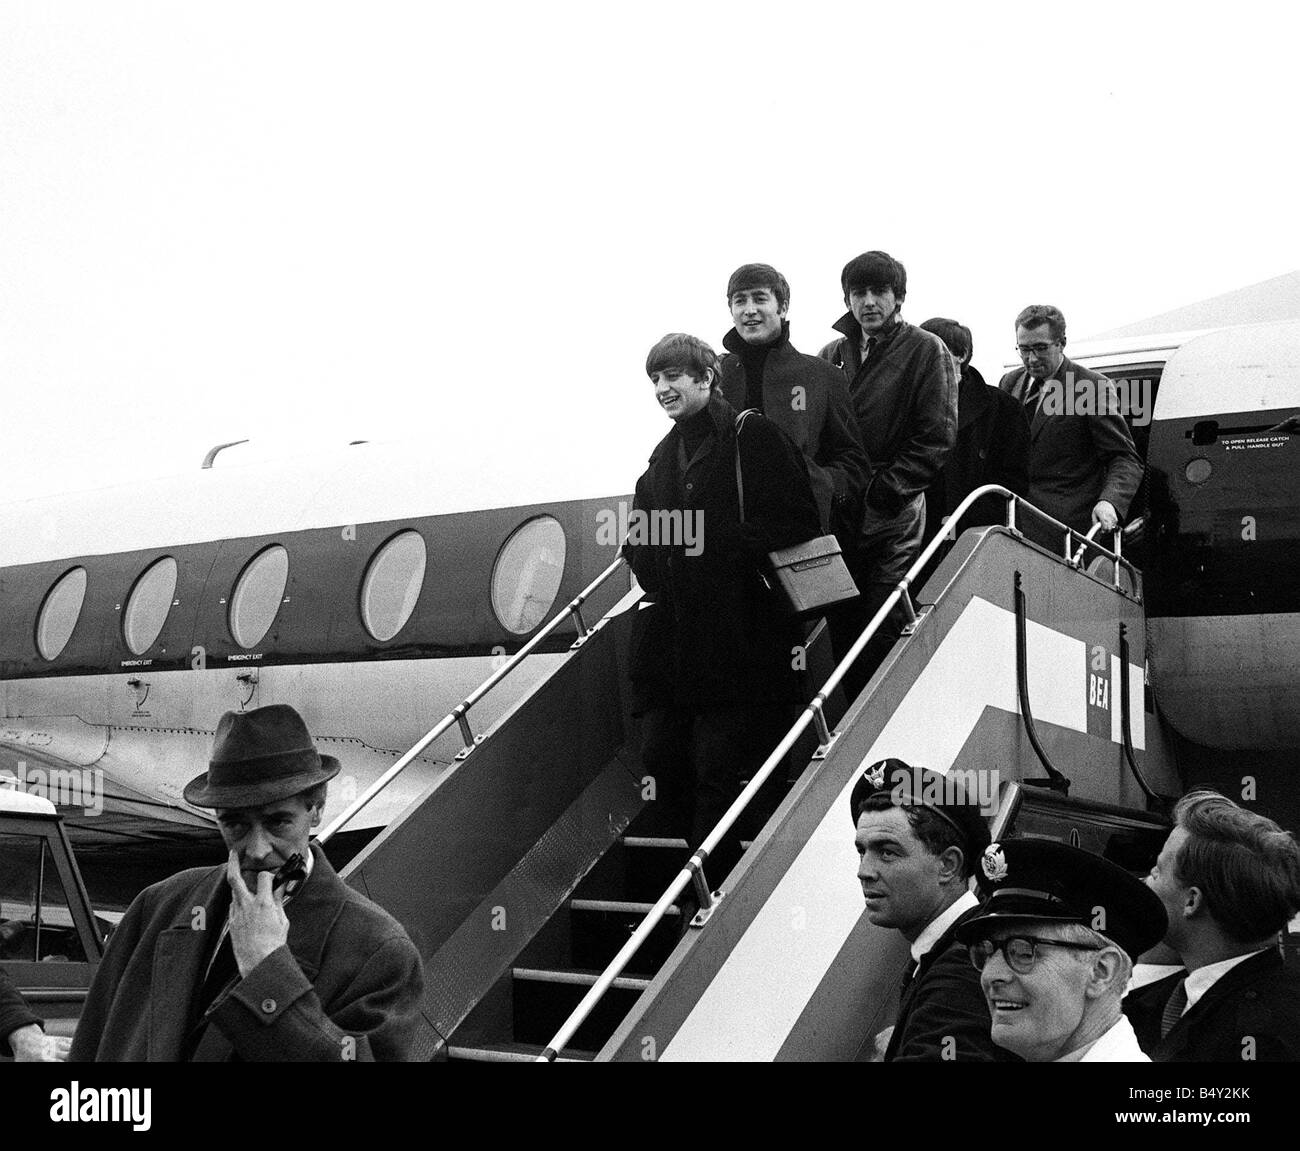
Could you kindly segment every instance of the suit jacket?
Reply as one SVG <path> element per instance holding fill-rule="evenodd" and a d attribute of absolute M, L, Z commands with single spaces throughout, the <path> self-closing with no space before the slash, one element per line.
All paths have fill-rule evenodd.
<path fill-rule="evenodd" d="M 991 1018 L 980 982 L 980 974 L 971 964 L 967 947 L 956 942 L 955 933 L 961 925 L 981 912 L 976 906 L 959 917 L 921 959 L 903 995 L 894 1029 L 884 1057 L 884 1062 L 937 1062 L 946 1058 L 967 1062 L 1020 1061 L 1016 1056 L 993 1043 L 991 1036 Z"/>
<path fill-rule="evenodd" d="M 1236 965 L 1215 983 L 1161 1040 L 1160 1031 L 1163 1009 L 1185 971 L 1140 988 L 1125 997 L 1124 1006 L 1144 1051 L 1156 1062 L 1207 1062 L 1242 1063 L 1248 1054 L 1260 1062 L 1300 1062 L 1300 974 L 1286 966 L 1276 948 L 1270 948 Z"/>
<path fill-rule="evenodd" d="M 1102 498 L 1110 502 L 1123 522 L 1143 476 L 1143 466 L 1123 417 L 1119 412 L 1115 391 L 1108 378 L 1065 359 L 1044 386 L 1044 396 L 1030 422 L 1029 501 L 1075 530 L 1086 532 L 1091 526 L 1091 509 Z M 1004 374 L 999 387 L 1021 402 L 1029 376 L 1023 368 Z"/>
<path fill-rule="evenodd" d="M 857 532 L 863 490 L 866 486 L 870 464 L 860 439 L 856 419 L 843 376 L 820 358 L 800 353 L 789 342 L 787 322 L 781 338 L 769 349 L 763 370 L 761 411 L 786 433 L 803 454 L 824 530 L 838 532 L 850 543 Z M 721 360 L 721 393 L 738 412 L 746 407 L 746 369 L 741 353 L 745 341 L 733 329 L 722 341 L 730 353 Z"/>
<path fill-rule="evenodd" d="M 408 1059 L 418 1024 L 423 993 L 422 960 L 403 928 L 386 911 L 342 883 L 317 844 L 313 844 L 313 871 L 284 908 L 289 921 L 288 942 L 251 970 L 208 1009 L 205 1028 L 194 1007 L 230 901 L 224 867 L 186 870 L 147 889 L 134 900 L 120 924 L 94 977 L 71 1049 L 71 1061 L 391 1061 Z M 202 1030 L 195 1049 L 191 1046 L 196 1022 Z"/>

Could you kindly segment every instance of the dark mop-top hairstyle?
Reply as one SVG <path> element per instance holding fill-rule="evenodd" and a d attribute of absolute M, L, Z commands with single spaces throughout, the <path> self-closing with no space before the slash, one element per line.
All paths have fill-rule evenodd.
<path fill-rule="evenodd" d="M 730 277 L 727 288 L 727 298 L 729 303 L 735 292 L 766 288 L 775 295 L 780 310 L 788 309 L 790 298 L 790 289 L 786 278 L 770 264 L 752 263 L 737 268 Z"/>
<path fill-rule="evenodd" d="M 700 338 L 684 333 L 670 333 L 662 338 L 651 348 L 646 361 L 646 372 L 648 376 L 667 369 L 676 368 L 687 372 L 697 380 L 702 380 L 709 369 L 713 370 L 713 383 L 717 382 L 719 375 L 718 359 L 712 348 Z"/>
<path fill-rule="evenodd" d="M 934 317 L 920 324 L 920 328 L 938 336 L 945 344 L 954 357 L 968 364 L 973 354 L 973 340 L 970 329 L 956 321 L 945 317 Z"/>
<path fill-rule="evenodd" d="M 852 292 L 870 289 L 878 291 L 892 289 L 897 302 L 902 303 L 905 299 L 907 287 L 906 271 L 903 265 L 883 251 L 874 250 L 862 254 L 847 263 L 842 271 L 841 283 L 846 306 Z"/>

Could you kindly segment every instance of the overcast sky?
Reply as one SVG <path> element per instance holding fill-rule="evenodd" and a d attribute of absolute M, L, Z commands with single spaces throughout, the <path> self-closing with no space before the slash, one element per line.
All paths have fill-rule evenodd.
<path fill-rule="evenodd" d="M 730 324 L 723 293 L 732 267 L 756 259 L 779 266 L 792 283 L 792 337 L 815 353 L 843 310 L 837 277 L 845 260 L 869 247 L 887 249 L 909 269 L 905 319 L 956 316 L 975 329 L 977 366 L 993 381 L 1013 349 L 1013 315 L 1029 301 L 1060 305 L 1076 338 L 1300 267 L 1296 206 L 1296 10 L 1279 4 L 931 4 L 513 3 L 7 1 L 0 9 L 0 448 L 8 499 L 195 469 L 211 444 L 250 436 L 264 455 L 370 439 L 446 459 L 448 484 L 469 485 L 485 469 L 519 475 L 519 503 L 529 500 L 529 474 L 543 456 L 584 483 L 626 492 L 668 424 L 642 371 L 646 349 L 667 330 L 688 330 L 717 343 Z"/>

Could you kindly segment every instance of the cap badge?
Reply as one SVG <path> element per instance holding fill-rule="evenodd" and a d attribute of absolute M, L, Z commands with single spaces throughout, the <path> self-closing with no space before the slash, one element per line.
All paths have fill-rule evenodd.
<path fill-rule="evenodd" d="M 1001 845 L 997 843 L 992 843 L 985 849 L 981 861 L 981 867 L 986 878 L 992 882 L 999 882 L 1007 877 L 1008 867 Z"/>
<path fill-rule="evenodd" d="M 864 773 L 864 777 L 873 789 L 879 789 L 883 787 L 885 775 L 885 766 L 884 761 L 879 761 L 866 769 Z"/>

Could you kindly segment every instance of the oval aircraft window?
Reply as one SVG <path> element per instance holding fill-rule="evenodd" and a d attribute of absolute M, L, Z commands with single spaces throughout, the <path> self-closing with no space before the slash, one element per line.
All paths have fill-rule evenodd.
<path fill-rule="evenodd" d="M 498 554 L 492 575 L 492 607 L 500 623 L 514 634 L 525 634 L 535 629 L 542 621 L 552 605 L 560 586 L 566 555 L 566 542 L 562 525 L 549 515 L 530 520 L 516 529 Z"/>
<path fill-rule="evenodd" d="M 163 557 L 150 566 L 137 580 L 129 596 L 123 619 L 123 634 L 128 647 L 134 655 L 141 655 L 153 645 L 162 629 L 172 604 L 177 581 L 177 563 L 173 557 Z"/>
<path fill-rule="evenodd" d="M 53 586 L 47 595 L 38 616 L 36 632 L 36 644 L 42 657 L 52 661 L 60 654 L 71 636 L 83 604 L 87 583 L 87 573 L 83 567 L 76 567 L 65 573 Z"/>
<path fill-rule="evenodd" d="M 229 620 L 231 632 L 237 644 L 247 650 L 260 643 L 275 620 L 286 587 L 289 568 L 289 559 L 286 549 L 280 545 L 272 545 L 257 554 L 244 569 L 237 581 L 230 601 Z"/>
<path fill-rule="evenodd" d="M 414 609 L 423 584 L 427 556 L 425 542 L 418 531 L 408 530 L 388 540 L 375 555 L 368 566 L 363 582 L 361 596 L 361 609 L 364 625 L 373 638 L 382 642 L 392 639 L 406 624 Z"/>

